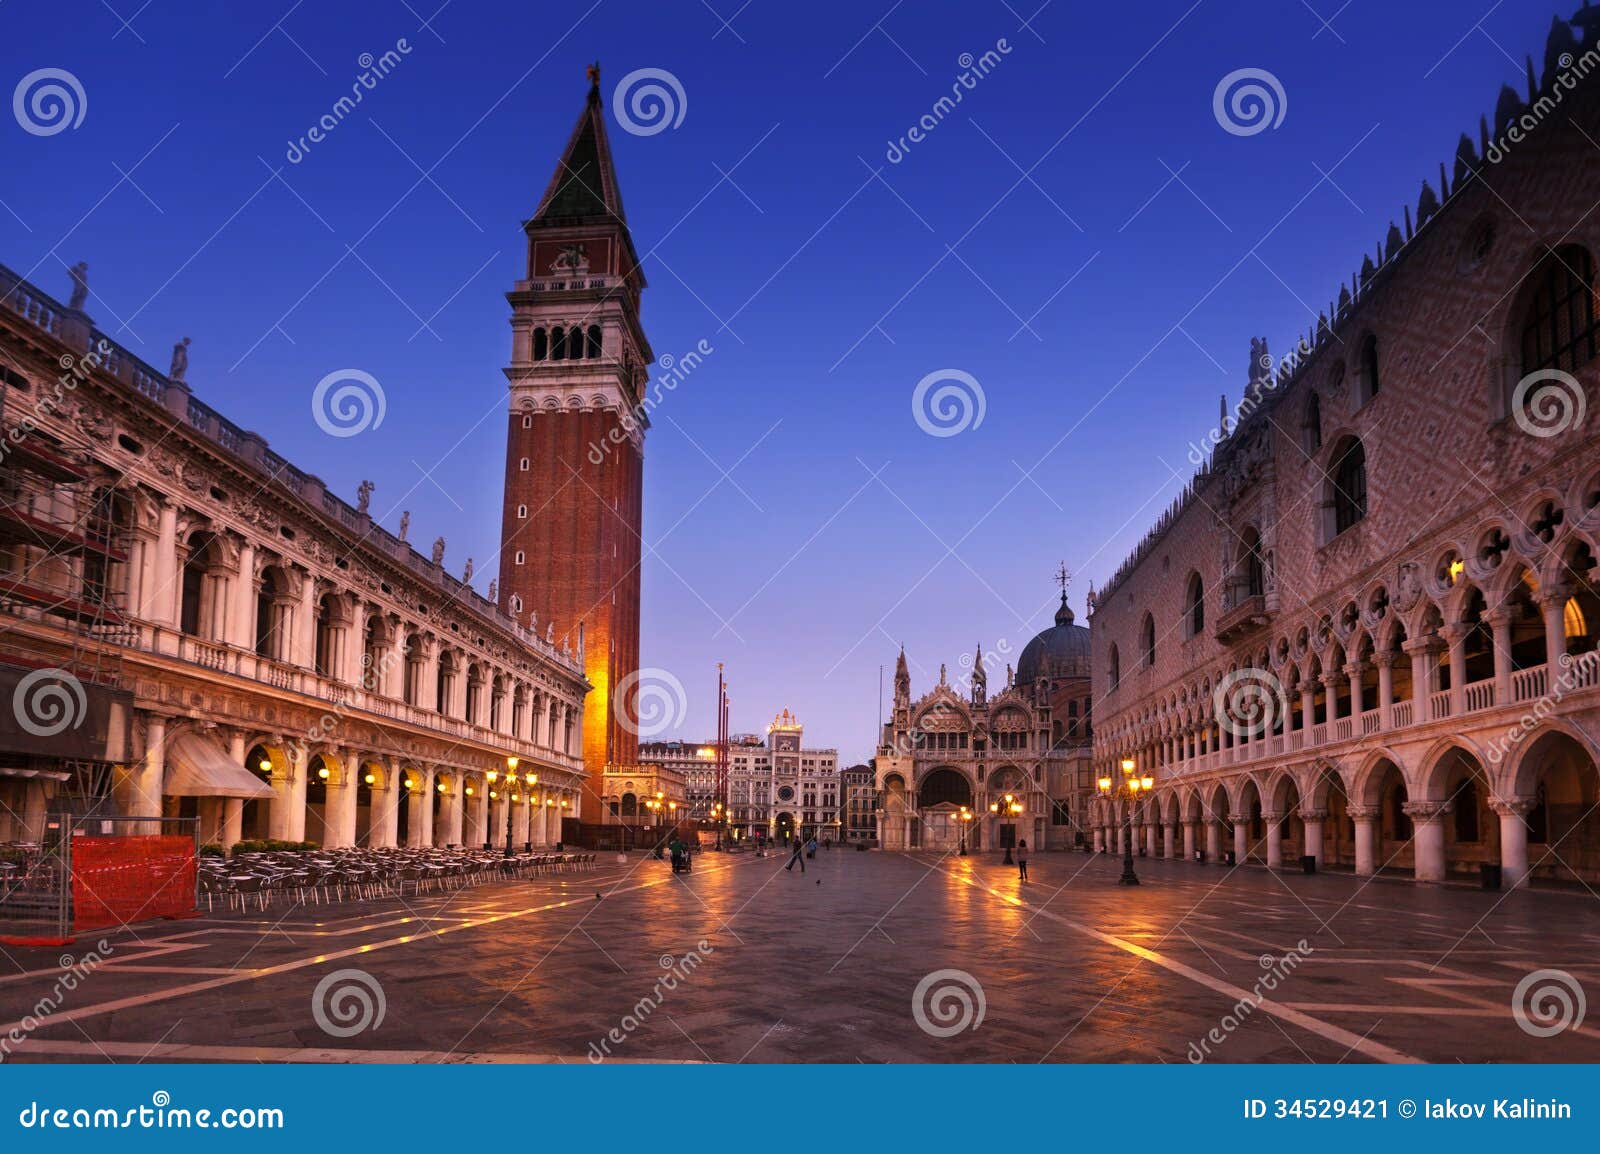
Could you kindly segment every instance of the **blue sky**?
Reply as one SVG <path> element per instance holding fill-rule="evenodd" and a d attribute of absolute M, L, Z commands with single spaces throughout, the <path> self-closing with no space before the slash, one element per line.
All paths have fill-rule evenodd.
<path fill-rule="evenodd" d="M 779 4 L 766 0 L 528 4 L 427 0 L 250 4 L 69 0 L 0 6 L 0 76 L 7 91 L 40 67 L 72 72 L 86 95 L 81 125 L 43 137 L 1 120 L 0 260 L 64 299 L 67 264 L 89 260 L 95 320 L 158 368 L 187 334 L 195 392 L 350 500 L 365 477 L 386 525 L 411 509 L 413 541 L 446 535 L 452 569 L 471 554 L 486 588 L 498 543 L 509 288 L 524 260 L 520 221 L 533 211 L 583 101 L 586 63 L 601 60 L 605 96 L 634 69 L 670 71 L 685 93 L 682 122 L 647 136 L 611 129 L 630 224 L 649 279 L 643 316 L 657 354 L 680 355 L 704 340 L 715 350 L 657 413 L 647 447 L 643 662 L 678 676 L 688 692 L 684 736 L 711 732 L 716 661 L 727 662 L 736 730 L 758 729 L 786 705 L 808 722 L 808 740 L 863 759 L 874 741 L 879 670 L 905 642 L 919 691 L 975 644 L 1014 652 L 1051 619 L 1058 562 L 1074 570 L 1073 604 L 1115 568 L 1189 474 L 1188 446 L 1215 425 L 1219 393 L 1240 394 L 1252 335 L 1285 353 L 1446 158 L 1542 47 L 1552 17 L 1576 4 L 1243 0 L 1152 0 L 1133 6 L 999 0 Z M 318 379 L 347 366 L 374 374 L 388 399 L 382 427 L 331 439 L 313 421 L 308 398 Z M 1212 111 L 1218 81 L 1244 67 L 1270 71 L 1285 93 L 1282 123 L 1250 136 L 1225 132 Z M 982 424 L 934 438 L 912 418 L 913 388 L 940 369 L 970 373 L 985 398 Z M 337 128 L 293 164 L 286 152 L 359 77 L 362 53 L 380 54 L 404 38 L 410 51 Z M 963 63 L 1005 40 L 998 63 L 896 164 L 885 153 L 957 83 Z"/>

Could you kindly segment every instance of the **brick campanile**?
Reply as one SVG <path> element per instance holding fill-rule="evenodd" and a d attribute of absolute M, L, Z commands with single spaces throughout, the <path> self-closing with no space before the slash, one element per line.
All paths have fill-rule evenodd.
<path fill-rule="evenodd" d="M 644 279 L 628 228 L 610 151 L 599 87 L 598 66 L 593 66 L 588 97 L 537 211 L 524 225 L 529 244 L 525 276 L 508 295 L 513 331 L 505 495 L 498 589 L 500 607 L 526 621 L 536 613 L 536 629 L 577 646 L 581 627 L 587 676 L 593 687 L 585 703 L 582 754 L 589 780 L 580 809 L 584 822 L 600 822 L 602 776 L 607 765 L 632 765 L 638 762 L 638 735 L 618 720 L 616 686 L 638 669 L 644 416 L 639 407 L 653 355 L 638 318 Z"/>

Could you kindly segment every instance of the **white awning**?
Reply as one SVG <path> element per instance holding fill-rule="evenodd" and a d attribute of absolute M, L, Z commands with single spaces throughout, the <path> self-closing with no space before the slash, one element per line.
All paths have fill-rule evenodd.
<path fill-rule="evenodd" d="M 71 779 L 71 773 L 66 771 L 49 770 L 7 766 L 0 765 L 0 777 L 8 777 L 62 781 L 67 781 Z"/>
<path fill-rule="evenodd" d="M 251 799 L 271 799 L 276 795 L 271 787 L 242 766 L 234 763 L 218 743 L 200 733 L 186 732 L 167 739 L 165 746 L 166 773 L 163 794 L 170 796 L 224 797 Z"/>

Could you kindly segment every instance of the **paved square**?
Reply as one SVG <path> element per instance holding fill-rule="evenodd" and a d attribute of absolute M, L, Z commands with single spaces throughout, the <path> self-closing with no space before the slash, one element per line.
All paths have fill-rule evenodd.
<path fill-rule="evenodd" d="M 803 877 L 781 858 L 704 854 L 687 878 L 654 860 L 602 863 L 602 869 L 395 901 L 215 916 L 106 935 L 112 953 L 75 990 L 62 990 L 59 956 L 93 949 L 91 937 L 64 951 L 6 949 L 0 981 L 0 1039 L 49 996 L 62 1003 L 10 1051 L 9 1061 L 261 1060 L 394 1061 L 615 1060 L 754 1062 L 1186 1061 L 1206 1046 L 1213 1061 L 1600 1061 L 1600 1034 L 1590 1024 L 1538 1038 L 1511 1013 L 1517 983 L 1536 970 L 1562 970 L 1577 993 L 1600 989 L 1600 909 L 1589 894 L 1511 893 L 1140 860 L 1141 887 L 1118 887 L 1119 860 L 1075 854 L 1036 855 L 1027 886 L 995 858 L 822 851 Z M 338 1037 L 363 1021 L 361 997 L 382 994 L 382 1021 Z M 343 978 L 314 1005 L 319 983 L 340 970 L 361 970 L 368 979 Z M 933 979 L 919 1014 L 912 1011 L 919 981 L 939 970 L 963 971 Z M 1239 1011 L 1238 1002 L 1270 976 L 1267 1000 Z"/>

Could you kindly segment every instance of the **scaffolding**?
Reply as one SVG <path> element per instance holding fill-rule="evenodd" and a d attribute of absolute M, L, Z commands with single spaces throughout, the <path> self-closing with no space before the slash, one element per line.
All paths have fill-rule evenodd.
<path fill-rule="evenodd" d="M 33 420 L 42 403 L 18 382 L 24 378 L 8 372 L 0 376 L 0 572 L 0 616 L 13 622 L 0 627 L 0 665 L 16 676 L 36 676 L 111 692 L 122 692 L 124 651 L 133 638 L 124 605 L 131 512 L 127 498 L 92 476 L 84 454 L 49 435 Z M 0 776 L 48 779 L 52 821 L 112 815 L 110 766 L 103 761 L 51 757 L 14 748 L 0 748 Z"/>

